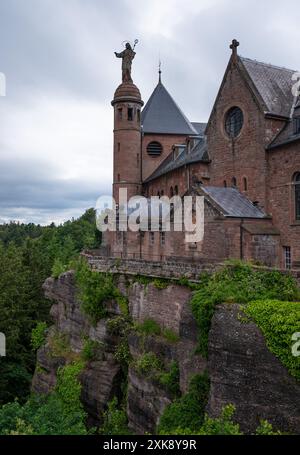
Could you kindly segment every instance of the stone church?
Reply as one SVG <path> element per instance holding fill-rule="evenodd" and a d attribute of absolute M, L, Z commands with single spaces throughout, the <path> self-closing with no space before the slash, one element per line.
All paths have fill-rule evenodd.
<path fill-rule="evenodd" d="M 123 82 L 116 90 L 112 104 L 114 111 L 114 161 L 113 194 L 118 204 L 119 188 L 127 188 L 129 198 L 135 195 L 167 197 L 191 195 L 200 195 L 205 197 L 205 227 L 203 240 L 198 243 L 186 243 L 184 233 L 159 231 L 150 232 L 117 232 L 109 234 L 108 254 L 113 257 L 159 261 L 175 260 L 182 261 L 220 261 L 230 258 L 249 260 L 269 266 L 290 269 L 300 268 L 300 99 L 295 91 L 295 71 L 238 56 L 238 42 L 234 40 L 231 46 L 232 53 L 207 124 L 191 121 L 185 116 L 163 84 L 159 73 L 159 81 L 145 107 L 139 90 L 133 82 L 127 67 Z"/>

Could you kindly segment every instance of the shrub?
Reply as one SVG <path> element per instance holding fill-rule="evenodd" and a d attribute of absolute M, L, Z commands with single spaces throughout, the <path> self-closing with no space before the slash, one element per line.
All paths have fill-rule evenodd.
<path fill-rule="evenodd" d="M 127 337 L 124 337 L 118 344 L 114 354 L 114 357 L 122 366 L 127 368 L 132 359 L 129 348 Z"/>
<path fill-rule="evenodd" d="M 206 415 L 204 419 L 204 422 L 198 434 L 201 435 L 243 435 L 240 431 L 239 425 L 234 423 L 232 419 L 235 412 L 235 407 L 232 405 L 228 405 L 223 409 L 220 417 L 215 419 L 210 418 Z"/>
<path fill-rule="evenodd" d="M 89 339 L 86 339 L 84 343 L 83 349 L 81 353 L 81 356 L 84 361 L 91 361 L 96 360 L 103 351 L 104 347 L 104 343 Z"/>
<path fill-rule="evenodd" d="M 125 411 L 122 409 L 118 409 L 118 402 L 116 397 L 108 405 L 108 410 L 104 414 L 104 423 L 102 427 L 99 432 L 103 435 L 128 435 L 130 434 L 127 423 L 127 417 Z"/>
<path fill-rule="evenodd" d="M 134 365 L 133 365 L 137 372 L 142 375 L 149 377 L 158 373 L 161 372 L 162 368 L 162 364 L 160 360 L 154 353 L 150 352 L 149 353 L 145 353 L 137 359 Z"/>
<path fill-rule="evenodd" d="M 288 370 L 291 375 L 300 381 L 300 358 L 292 355 L 292 335 L 300 330 L 300 303 L 290 302 L 285 302 L 274 300 L 260 300 L 254 301 L 248 304 L 245 309 L 245 313 L 250 316 L 261 329 L 265 337 L 268 348 L 278 357 Z"/>
<path fill-rule="evenodd" d="M 170 280 L 159 278 L 155 278 L 157 279 L 154 279 L 152 283 L 153 283 L 154 287 L 161 290 L 166 289 L 171 284 Z"/>
<path fill-rule="evenodd" d="M 63 357 L 68 358 L 72 355 L 71 351 L 70 342 L 67 334 L 56 331 L 55 331 L 50 334 L 49 339 L 49 345 L 51 352 L 51 356 L 54 357 Z"/>
<path fill-rule="evenodd" d="M 290 275 L 284 275 L 277 271 L 254 270 L 251 265 L 238 261 L 230 261 L 227 266 L 213 275 L 209 278 L 205 278 L 199 290 L 195 292 L 191 302 L 193 313 L 198 325 L 199 331 L 199 350 L 203 356 L 207 356 L 208 344 L 208 336 L 211 325 L 211 321 L 214 311 L 216 305 L 222 303 L 247 303 L 253 300 L 264 299 L 274 299 L 279 298 L 285 301 L 293 300 L 299 298 L 299 290 L 295 281 Z"/>
<path fill-rule="evenodd" d="M 77 261 L 75 268 L 75 278 L 79 293 L 79 297 L 82 302 L 82 309 L 90 318 L 91 322 L 95 325 L 103 318 L 107 317 L 107 309 L 105 305 L 108 301 L 115 300 L 118 304 L 123 315 L 127 316 L 129 312 L 127 298 L 123 296 L 114 283 L 114 278 L 112 274 L 93 271 L 85 260 L 81 259 Z"/>
<path fill-rule="evenodd" d="M 104 303 L 114 298 L 114 287 L 112 275 L 99 273 L 91 270 L 88 264 L 83 260 L 77 262 L 77 267 L 75 273 L 75 278 L 79 291 L 79 297 L 82 303 L 82 309 L 90 318 L 93 324 L 97 324 L 99 320 L 106 317 L 107 313 Z"/>
<path fill-rule="evenodd" d="M 171 343 L 175 343 L 179 341 L 180 339 L 180 337 L 173 331 L 171 329 L 165 328 L 162 334 L 165 339 L 169 342 Z"/>
<path fill-rule="evenodd" d="M 177 362 L 172 362 L 170 366 L 170 370 L 169 372 L 165 372 L 160 374 L 159 379 L 160 383 L 175 397 L 179 396 L 180 394 L 180 374 L 179 367 Z"/>
<path fill-rule="evenodd" d="M 136 330 L 141 333 L 148 336 L 153 335 L 160 335 L 161 333 L 161 328 L 157 322 L 151 319 L 146 319 L 143 323 L 135 325 Z"/>
<path fill-rule="evenodd" d="M 79 381 L 78 377 L 84 367 L 84 361 L 77 361 L 72 363 L 58 369 L 57 376 L 57 380 L 56 391 L 58 395 L 61 399 L 65 406 L 67 412 L 72 412 L 78 410 L 82 411 L 83 409 L 80 399 L 81 391 L 81 385 Z"/>
<path fill-rule="evenodd" d="M 265 420 L 261 420 L 260 423 L 260 424 L 256 431 L 256 435 L 264 435 L 275 436 L 281 435 L 284 434 L 279 431 L 275 431 L 273 428 L 273 427 L 269 422 Z"/>
<path fill-rule="evenodd" d="M 107 326 L 108 333 L 111 335 L 120 336 L 122 337 L 126 335 L 132 324 L 129 318 L 123 315 L 119 316 L 117 316 L 108 320 L 106 324 Z"/>
<path fill-rule="evenodd" d="M 58 279 L 59 278 L 61 274 L 65 273 L 68 269 L 68 265 L 64 265 L 60 259 L 55 259 L 54 263 L 52 267 L 52 276 L 54 279 Z"/>
<path fill-rule="evenodd" d="M 86 415 L 80 402 L 81 386 L 78 380 L 78 376 L 83 367 L 83 362 L 76 362 L 58 370 L 58 379 L 56 389 L 50 395 L 32 395 L 28 401 L 22 406 L 16 401 L 0 407 L 0 435 L 19 435 L 23 434 L 46 435 L 83 435 L 88 434 L 85 425 Z"/>
<path fill-rule="evenodd" d="M 204 413 L 208 398 L 209 388 L 209 379 L 207 373 L 200 375 L 195 375 L 191 380 L 188 392 L 180 398 L 176 400 L 167 407 L 161 417 L 158 429 L 158 434 L 174 434 L 177 428 L 186 429 L 193 431 L 199 430 L 204 420 Z"/>
<path fill-rule="evenodd" d="M 45 343 L 46 337 L 47 323 L 43 322 L 38 322 L 36 326 L 32 331 L 31 336 L 31 343 L 33 350 L 37 350 Z"/>

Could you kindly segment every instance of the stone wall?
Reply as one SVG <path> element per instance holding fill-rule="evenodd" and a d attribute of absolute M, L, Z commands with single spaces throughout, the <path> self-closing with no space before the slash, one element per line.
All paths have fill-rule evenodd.
<path fill-rule="evenodd" d="M 157 278 L 163 278 L 175 280 L 179 280 L 185 277 L 194 282 L 199 282 L 200 273 L 213 273 L 222 268 L 224 264 L 216 261 L 209 262 L 199 259 L 192 261 L 188 259 L 184 263 L 184 258 L 179 258 L 173 262 L 166 261 L 160 262 L 135 259 L 124 259 L 99 256 L 91 251 L 82 252 L 82 257 L 86 258 L 92 268 L 100 272 L 107 272 L 115 274 L 124 274 L 129 276 L 142 275 Z M 293 270 L 289 270 L 271 267 L 254 267 L 258 270 L 278 270 L 284 274 L 291 274 L 300 285 L 300 271 L 297 269 Z M 258 244 L 263 246 L 263 239 L 259 238 Z M 270 250 L 265 246 L 264 252 L 267 255 Z M 244 259 L 250 260 L 250 256 Z M 238 244 L 236 250 L 240 249 Z"/>
<path fill-rule="evenodd" d="M 166 261 L 162 262 L 141 260 L 137 259 L 130 259 L 110 258 L 93 255 L 92 252 L 81 253 L 87 260 L 93 269 L 100 272 L 121 273 L 128 275 L 143 275 L 152 277 L 172 279 L 180 279 L 185 277 L 191 280 L 198 281 L 201 273 L 206 272 L 213 272 L 219 268 L 221 264 L 215 263 L 215 264 L 202 261 L 192 262 L 190 261 L 184 262 L 183 259 L 176 261 L 175 257 L 172 262 Z"/>

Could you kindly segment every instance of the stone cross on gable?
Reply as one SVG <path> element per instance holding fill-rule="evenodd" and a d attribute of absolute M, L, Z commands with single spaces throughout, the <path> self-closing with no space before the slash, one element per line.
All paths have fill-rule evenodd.
<path fill-rule="evenodd" d="M 237 48 L 239 47 L 240 43 L 235 39 L 233 39 L 231 46 L 230 44 L 230 49 L 232 49 L 232 53 L 236 58 L 237 54 Z"/>

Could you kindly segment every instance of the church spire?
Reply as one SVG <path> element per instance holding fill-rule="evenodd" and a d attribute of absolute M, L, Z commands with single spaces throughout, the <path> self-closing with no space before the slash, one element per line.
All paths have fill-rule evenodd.
<path fill-rule="evenodd" d="M 161 73 L 162 75 L 161 66 L 161 60 L 159 60 L 159 84 L 163 83 L 161 81 Z"/>

